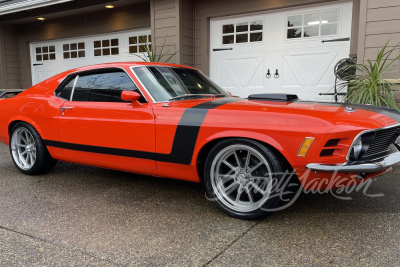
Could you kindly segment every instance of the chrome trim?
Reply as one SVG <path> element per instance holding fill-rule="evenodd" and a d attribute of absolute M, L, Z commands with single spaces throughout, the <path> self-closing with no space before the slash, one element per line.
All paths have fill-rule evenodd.
<path fill-rule="evenodd" d="M 302 144 L 299 149 L 297 155 L 299 157 L 307 157 L 305 156 L 309 153 L 308 152 L 315 140 L 315 138 L 313 137 L 305 137 L 302 143 Z M 304 156 L 300 156 L 299 154 L 304 144 L 307 139 L 313 139 L 313 140 L 308 149 L 305 155 Z"/>
<path fill-rule="evenodd" d="M 71 91 L 71 92 L 70 100 L 68 101 L 72 101 L 74 92 L 76 85 L 77 82 L 79 78 L 79 75 L 76 75 L 74 79 L 73 87 Z"/>
<path fill-rule="evenodd" d="M 373 131 L 383 130 L 400 126 L 400 123 L 396 123 L 398 124 L 395 124 L 387 126 L 380 128 L 379 128 L 368 130 L 363 131 L 358 134 L 353 140 L 349 148 L 348 152 L 346 156 L 346 161 L 349 161 L 350 154 L 354 144 L 355 140 L 362 135 L 369 132 L 375 132 Z"/>
<path fill-rule="evenodd" d="M 382 158 L 378 161 L 369 163 L 350 165 L 346 163 L 342 165 L 332 165 L 318 164 L 312 163 L 306 165 L 306 168 L 314 171 L 329 172 L 334 172 L 359 173 L 371 173 L 381 171 L 386 169 L 400 162 L 400 152 L 396 152 Z"/>

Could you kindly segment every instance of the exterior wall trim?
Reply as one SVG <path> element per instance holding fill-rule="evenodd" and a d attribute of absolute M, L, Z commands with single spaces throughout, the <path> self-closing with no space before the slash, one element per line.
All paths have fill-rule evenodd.
<path fill-rule="evenodd" d="M 72 1 L 74 0 L 27 0 L 23 1 L 19 1 L 21 2 L 7 4 L 0 6 L 0 15 L 19 12 L 21 11 L 33 9 L 51 5 L 53 5 L 66 2 Z"/>

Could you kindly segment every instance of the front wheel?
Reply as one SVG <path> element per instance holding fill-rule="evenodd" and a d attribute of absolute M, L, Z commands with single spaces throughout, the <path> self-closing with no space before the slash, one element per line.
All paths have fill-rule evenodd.
<path fill-rule="evenodd" d="M 216 205 L 226 213 L 234 217 L 242 219 L 257 219 L 262 218 L 269 214 L 271 210 L 277 208 L 281 202 L 279 197 L 272 197 L 277 182 L 285 178 L 286 165 L 282 162 L 276 152 L 260 143 L 256 141 L 244 139 L 229 139 L 220 142 L 210 151 L 205 164 L 204 180 L 207 193 Z"/>
<path fill-rule="evenodd" d="M 39 134 L 34 127 L 24 122 L 17 122 L 13 127 L 11 131 L 10 146 L 10 152 L 15 165 L 22 173 L 31 175 L 38 174 L 46 172 L 50 170 L 56 165 L 57 161 L 52 158 L 49 153 L 47 149 L 44 145 L 42 140 Z"/>

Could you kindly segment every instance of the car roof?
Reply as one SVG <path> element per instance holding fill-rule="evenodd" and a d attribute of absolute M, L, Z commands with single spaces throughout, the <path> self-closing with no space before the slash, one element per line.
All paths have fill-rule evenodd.
<path fill-rule="evenodd" d="M 133 62 L 120 62 L 106 63 L 91 65 L 80 67 L 73 69 L 69 70 L 68 73 L 78 72 L 87 70 L 91 70 L 101 68 L 110 68 L 115 67 L 122 68 L 120 67 L 126 68 L 130 67 L 143 66 L 161 66 L 174 67 L 187 68 L 194 69 L 194 68 L 186 66 L 174 64 L 165 63 L 153 62 L 137 62 L 131 61 Z"/>

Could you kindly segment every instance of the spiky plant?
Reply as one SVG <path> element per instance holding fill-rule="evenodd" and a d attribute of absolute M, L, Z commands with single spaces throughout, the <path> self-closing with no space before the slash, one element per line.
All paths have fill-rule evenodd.
<path fill-rule="evenodd" d="M 396 61 L 400 59 L 400 55 L 392 59 L 389 59 L 393 52 L 397 49 L 399 49 L 399 43 L 391 47 L 388 46 L 389 40 L 378 52 L 377 56 L 373 63 L 369 58 L 362 64 L 352 64 L 343 68 L 355 68 L 357 72 L 354 76 L 348 77 L 347 81 L 341 82 L 338 86 L 338 92 L 345 93 L 345 95 L 341 99 L 347 102 L 358 104 L 368 104 L 392 108 L 400 110 L 397 106 L 393 93 L 394 89 L 394 83 L 383 78 L 383 74 L 389 70 Z"/>
<path fill-rule="evenodd" d="M 138 51 L 143 53 L 142 55 L 138 54 L 134 55 L 142 59 L 143 61 L 148 62 L 161 62 L 168 63 L 171 58 L 179 51 L 177 51 L 170 55 L 169 56 L 166 60 L 162 61 L 163 58 L 166 57 L 169 51 L 164 51 L 166 41 L 168 36 L 166 36 L 163 43 L 158 49 L 150 44 L 147 40 L 141 40 L 144 45 L 143 44 L 144 51 Z"/>

